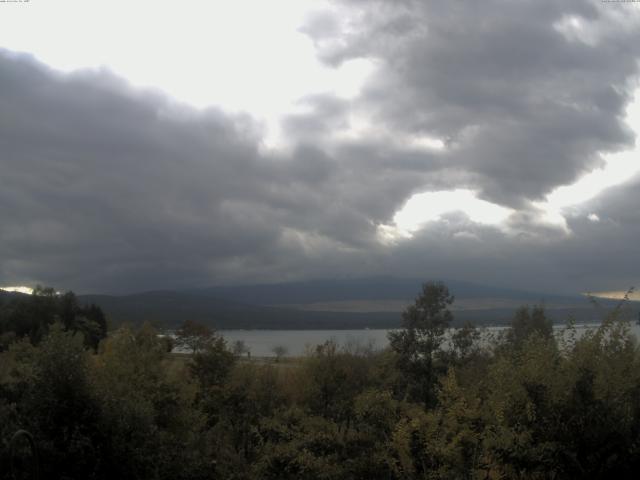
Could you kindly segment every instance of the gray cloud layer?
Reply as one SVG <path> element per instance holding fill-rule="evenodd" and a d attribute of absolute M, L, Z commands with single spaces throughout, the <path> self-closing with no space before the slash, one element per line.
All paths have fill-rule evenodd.
<path fill-rule="evenodd" d="M 476 2 L 402 1 L 353 1 L 339 2 L 345 10 L 337 9 L 337 15 L 360 20 L 339 27 L 341 21 L 325 12 L 310 20 L 306 30 L 315 41 L 321 57 L 330 64 L 338 64 L 352 58 L 373 58 L 381 62 L 381 70 L 368 84 L 358 106 L 393 132 L 432 136 L 445 140 L 450 146 L 443 164 L 465 170 L 486 199 L 520 207 L 524 199 L 540 199 L 556 185 L 569 183 L 581 174 L 601 163 L 600 153 L 622 149 L 633 145 L 634 136 L 622 122 L 625 104 L 630 100 L 630 83 L 636 79 L 640 31 L 638 21 L 619 19 L 618 15 L 630 16 L 618 5 L 579 1 Z M 573 35 L 571 28 L 571 17 L 584 26 Z M 334 27 L 325 31 L 319 28 L 328 22 Z M 445 176 L 441 180 L 445 187 L 451 184 Z"/>
<path fill-rule="evenodd" d="M 532 223 L 530 202 L 602 163 L 601 154 L 631 147 L 635 137 L 622 120 L 636 80 L 640 31 L 617 5 L 576 1 L 491 2 L 340 2 L 333 11 L 315 13 L 305 27 L 323 61 L 336 65 L 353 58 L 374 58 L 378 66 L 359 97 L 349 101 L 325 94 L 304 99 L 310 112 L 284 117 L 282 126 L 293 148 L 289 152 L 267 153 L 260 148 L 263 131 L 249 115 L 231 115 L 214 108 L 198 112 L 156 93 L 133 88 L 107 71 L 58 74 L 26 56 L 0 51 L 0 282 L 6 284 L 41 282 L 82 291 L 126 291 L 219 283 L 273 281 L 295 278 L 385 273 L 456 278 L 534 289 L 573 291 L 625 287 L 637 280 L 637 180 L 597 198 L 568 217 L 570 237 Z M 483 198 L 519 210 L 521 235 L 508 235 L 455 213 L 395 246 L 385 246 L 376 239 L 376 226 L 387 223 L 412 193 L 449 188 L 475 188 Z M 347 129 L 352 112 L 365 116 L 396 139 L 420 135 L 444 139 L 447 149 L 427 150 L 373 136 L 348 140 L 338 134 Z M 571 31 L 570 15 L 580 19 L 586 29 Z M 601 222 L 588 222 L 584 213 L 599 214 Z M 353 19 L 347 26 L 339 15 Z"/>
<path fill-rule="evenodd" d="M 0 235 L 3 258 L 0 268 L 4 284 L 37 280 L 84 289 L 128 289 L 197 284 L 230 280 L 265 280 L 303 274 L 309 262 L 330 267 L 329 253 L 339 263 L 342 250 L 349 253 L 372 242 L 373 225 L 339 193 L 343 186 L 333 182 L 335 161 L 314 146 L 301 146 L 285 157 L 271 157 L 258 154 L 261 131 L 249 117 L 231 117 L 214 109 L 197 112 L 150 93 L 132 89 L 105 71 L 66 76 L 54 73 L 26 58 L 5 53 L 0 56 L 0 96 L 2 107 L 0 206 L 3 220 Z"/>

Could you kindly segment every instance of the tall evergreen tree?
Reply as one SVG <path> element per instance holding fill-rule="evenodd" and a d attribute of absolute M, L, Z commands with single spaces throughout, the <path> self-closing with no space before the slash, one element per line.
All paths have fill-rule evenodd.
<path fill-rule="evenodd" d="M 440 350 L 446 330 L 450 325 L 453 316 L 449 309 L 454 300 L 447 287 L 441 282 L 428 282 L 423 284 L 421 293 L 416 299 L 413 305 L 409 306 L 402 314 L 402 329 L 390 332 L 388 336 L 391 348 L 397 354 L 397 367 L 403 374 L 408 383 L 406 390 L 413 399 L 421 402 L 427 407 L 432 406 L 436 401 L 435 388 L 437 377 L 436 358 Z"/>

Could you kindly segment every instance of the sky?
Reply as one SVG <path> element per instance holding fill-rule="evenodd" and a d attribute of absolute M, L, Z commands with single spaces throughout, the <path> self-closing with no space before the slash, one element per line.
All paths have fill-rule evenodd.
<path fill-rule="evenodd" d="M 45 285 L 82 292 L 124 293 L 154 289 L 385 275 L 431 279 L 453 279 L 552 293 L 626 290 L 640 279 L 640 160 L 635 142 L 640 129 L 640 4 L 583 0 L 501 0 L 447 2 L 423 0 L 300 0 L 212 2 L 186 0 L 181 2 L 32 0 L 0 4 L 0 285 Z"/>

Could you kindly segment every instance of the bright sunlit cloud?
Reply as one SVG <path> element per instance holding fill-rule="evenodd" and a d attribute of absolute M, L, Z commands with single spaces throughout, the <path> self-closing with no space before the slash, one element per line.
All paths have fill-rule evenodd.
<path fill-rule="evenodd" d="M 64 71 L 88 68 L 107 68 L 138 86 L 158 88 L 178 100 L 199 108 L 217 106 L 231 112 L 247 112 L 262 121 L 266 128 L 263 144 L 266 148 L 279 148 L 286 145 L 279 123 L 282 116 L 309 107 L 299 99 L 317 93 L 332 93 L 346 99 L 356 98 L 368 77 L 380 67 L 374 60 L 361 58 L 346 61 L 334 69 L 318 61 L 313 41 L 300 30 L 311 12 L 334 9 L 330 0 L 280 0 L 275 9 L 273 3 L 248 0 L 229 2 L 209 2 L 201 0 L 184 0 L 180 2 L 69 0 L 58 0 L 54 2 L 36 1 L 3 5 L 0 21 L 0 46 L 15 51 L 29 52 L 52 67 Z M 450 212 L 463 212 L 474 222 L 502 227 L 514 210 L 481 200 L 470 190 L 454 190 L 445 192 L 427 192 L 412 196 L 389 224 L 379 229 L 392 238 L 409 237 L 428 223 Z M 594 198 L 604 190 L 622 183 L 640 172 L 640 159 L 634 150 L 604 156 L 605 165 L 586 174 L 573 184 L 562 186 L 549 193 L 544 201 L 533 203 L 540 222 L 569 232 L 566 219 L 570 210 Z M 447 146 L 442 138 L 410 135 L 390 130 L 361 112 L 352 110 L 348 127 L 332 133 L 335 139 L 356 140 L 375 138 L 379 141 L 406 148 L 434 152 L 446 150 Z M 569 40 L 594 45 L 600 41 L 595 25 L 587 19 L 568 14 L 553 26 Z M 626 120 L 633 129 L 640 125 L 640 98 L 627 108 Z M 583 212 L 584 216 L 594 224 L 601 220 L 595 212 Z"/>
<path fill-rule="evenodd" d="M 107 68 L 138 86 L 158 88 L 179 100 L 197 107 L 218 106 L 226 110 L 247 112 L 263 120 L 268 130 L 266 142 L 279 142 L 278 117 L 294 109 L 295 100 L 311 93 L 330 92 L 346 98 L 357 95 L 364 79 L 373 69 L 369 61 L 361 59 L 348 62 L 337 68 L 324 67 L 316 58 L 313 42 L 299 30 L 309 12 L 319 8 L 330 8 L 326 0 L 280 0 L 275 9 L 273 3 L 242 0 L 231 2 L 212 2 L 185 0 L 180 2 L 124 1 L 58 0 L 54 2 L 32 2 L 5 9 L 0 17 L 1 46 L 13 50 L 33 53 L 40 60 L 57 69 L 68 71 L 84 68 Z"/>
<path fill-rule="evenodd" d="M 471 220 L 477 223 L 504 227 L 505 232 L 511 230 L 504 224 L 514 211 L 510 209 L 478 199 L 471 190 L 455 190 L 453 191 L 429 192 L 415 195 L 410 198 L 404 207 L 395 214 L 392 225 L 381 225 L 378 229 L 379 238 L 386 242 L 392 242 L 402 238 L 411 238 L 414 233 L 422 228 L 430 221 L 439 219 L 443 214 L 457 211 L 465 213 Z M 552 191 L 543 202 L 531 202 L 538 213 L 538 221 L 543 224 L 555 227 L 567 234 L 570 233 L 566 216 L 569 210 L 591 200 L 607 189 L 623 183 L 640 172 L 640 153 L 637 148 L 604 156 L 605 165 L 588 173 L 572 184 L 559 187 Z M 637 94 L 635 100 L 628 105 L 626 113 L 626 122 L 639 136 L 640 132 L 640 94 Z M 594 224 L 602 219 L 594 212 L 590 212 L 584 216 Z"/>
<path fill-rule="evenodd" d="M 513 210 L 478 198 L 474 191 L 463 189 L 458 190 L 448 191 L 427 192 L 413 195 L 402 208 L 393 216 L 393 225 L 381 225 L 378 232 L 380 237 L 383 241 L 392 241 L 404 238 L 411 238 L 413 234 L 423 228 L 429 222 L 440 220 L 443 215 L 456 212 L 460 212 L 468 216 L 473 222 L 486 225 L 501 226 L 513 212 Z"/>
<path fill-rule="evenodd" d="M 541 211 L 543 220 L 569 232 L 566 222 L 566 214 L 569 210 L 593 199 L 607 189 L 621 184 L 640 173 L 640 152 L 636 141 L 635 147 L 630 150 L 604 155 L 605 165 L 601 168 L 596 169 L 585 175 L 572 184 L 559 187 L 552 191 L 543 202 L 534 202 L 533 205 Z M 640 135 L 640 91 L 637 91 L 634 101 L 627 106 L 625 121 L 634 131 L 636 135 Z M 596 213 L 591 213 L 586 217 L 594 223 L 600 220 Z"/>

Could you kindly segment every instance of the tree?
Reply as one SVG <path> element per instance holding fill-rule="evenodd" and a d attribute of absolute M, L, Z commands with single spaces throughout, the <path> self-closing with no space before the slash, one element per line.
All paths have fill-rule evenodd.
<path fill-rule="evenodd" d="M 99 342 L 107 336 L 107 323 L 106 318 L 102 310 L 97 305 L 93 304 L 85 306 L 81 306 L 78 301 L 77 297 L 71 290 L 61 295 L 54 295 L 57 305 L 57 313 L 66 331 L 81 332 L 84 337 L 84 345 L 96 351 L 98 347 Z"/>
<path fill-rule="evenodd" d="M 478 343 L 480 339 L 480 332 L 471 322 L 466 322 L 462 327 L 456 329 L 451 338 L 454 358 L 458 361 L 464 361 L 478 351 Z"/>
<path fill-rule="evenodd" d="M 551 339 L 553 336 L 553 328 L 552 321 L 547 318 L 543 306 L 535 306 L 531 309 L 527 306 L 522 306 L 516 312 L 511 322 L 510 327 L 507 333 L 507 338 L 511 344 L 519 348 L 530 335 L 535 333 L 545 339 Z"/>
<path fill-rule="evenodd" d="M 355 397 L 365 389 L 370 378 L 371 360 L 368 356 L 355 354 L 339 347 L 333 339 L 315 347 L 315 351 L 305 358 L 300 371 L 303 377 L 302 389 L 305 393 L 306 402 L 311 412 L 337 422 L 350 423 L 354 417 L 353 406 Z"/>
<path fill-rule="evenodd" d="M 8 343 L 15 339 L 28 337 L 33 344 L 38 344 L 47 333 L 54 322 L 60 321 L 65 330 L 71 332 L 80 332 L 84 337 L 84 345 L 96 351 L 100 341 L 107 336 L 107 322 L 103 311 L 97 306 L 93 304 L 85 306 L 79 304 L 77 297 L 72 291 L 61 294 L 57 293 L 53 288 L 37 286 L 32 295 L 17 295 L 5 305 L 0 305 L 0 348 L 5 348 Z"/>
<path fill-rule="evenodd" d="M 214 332 L 207 326 L 191 320 L 185 320 L 176 332 L 176 343 L 179 348 L 188 350 L 192 353 L 195 354 L 204 349 L 214 338 Z"/>
<path fill-rule="evenodd" d="M 146 323 L 136 331 L 124 326 L 114 332 L 104 343 L 99 354 L 95 356 L 92 382 L 101 407 L 99 432 L 100 476 L 94 478 L 160 479 L 179 478 L 205 478 L 202 476 L 189 474 L 204 458 L 200 448 L 203 423 L 201 415 L 193 406 L 195 396 L 192 385 L 181 362 L 177 362 L 166 352 L 166 344 L 150 324 Z"/>
<path fill-rule="evenodd" d="M 444 335 L 453 318 L 448 308 L 454 300 L 447 287 L 441 282 L 428 282 L 423 284 L 421 294 L 416 298 L 415 303 L 407 308 L 402 315 L 402 329 L 388 333 L 391 348 L 397 356 L 396 366 L 403 374 L 408 392 L 413 399 L 423 402 L 426 407 L 432 406 L 436 399 L 435 386 L 437 379 L 437 372 L 435 366 L 436 357 L 444 340 Z"/>
<path fill-rule="evenodd" d="M 243 340 L 236 340 L 233 344 L 232 350 L 234 354 L 235 355 L 239 357 L 246 353 L 249 357 L 250 355 L 250 350 L 249 348 Z"/>
<path fill-rule="evenodd" d="M 276 362 L 279 362 L 281 358 L 287 354 L 288 350 L 285 346 L 281 345 L 276 345 L 270 350 L 275 354 L 276 358 Z"/>
<path fill-rule="evenodd" d="M 212 334 L 208 343 L 200 350 L 194 354 L 189 365 L 190 371 L 199 384 L 202 391 L 222 385 L 226 380 L 236 360 L 234 354 L 228 350 L 225 339 L 218 335 Z"/>
<path fill-rule="evenodd" d="M 81 331 L 84 335 L 85 339 L 85 345 L 96 351 L 100 341 L 107 337 L 107 320 L 101 308 L 94 304 L 92 304 L 80 308 L 75 322 L 77 330 Z"/>
<path fill-rule="evenodd" d="M 37 438 L 42 456 L 44 471 L 44 478 L 89 478 L 96 463 L 96 443 L 99 427 L 98 422 L 99 406 L 92 389 L 89 370 L 90 364 L 89 356 L 83 345 L 83 340 L 80 334 L 64 330 L 63 324 L 55 323 L 36 351 L 33 367 L 34 377 L 30 390 L 21 406 L 26 414 L 28 430 Z M 75 462 L 68 462 L 69 458 L 74 458 Z"/>
<path fill-rule="evenodd" d="M 13 332 L 12 338 L 17 339 L 27 337 L 33 345 L 38 344 L 48 332 L 50 327 L 58 318 L 59 302 L 55 292 L 52 288 L 44 288 L 38 285 L 32 295 L 15 294 L 2 308 L 0 327 L 3 333 Z"/>

